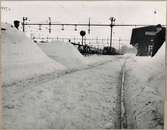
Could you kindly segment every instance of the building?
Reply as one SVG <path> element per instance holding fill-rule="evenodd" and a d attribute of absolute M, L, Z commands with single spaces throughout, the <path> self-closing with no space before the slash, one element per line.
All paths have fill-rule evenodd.
<path fill-rule="evenodd" d="M 136 47 L 137 51 L 137 56 L 154 56 L 163 43 L 164 43 L 165 39 L 165 35 L 166 29 L 160 25 L 155 25 L 157 26 L 149 26 L 137 28 L 134 28 L 132 31 L 131 39 L 130 44 Z"/>

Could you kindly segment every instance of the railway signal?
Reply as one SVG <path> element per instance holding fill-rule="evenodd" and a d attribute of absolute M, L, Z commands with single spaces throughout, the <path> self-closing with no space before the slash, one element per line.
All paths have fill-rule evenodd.
<path fill-rule="evenodd" d="M 82 46 L 83 44 L 83 38 L 86 34 L 86 32 L 82 30 L 81 29 L 80 34 L 82 37 Z"/>

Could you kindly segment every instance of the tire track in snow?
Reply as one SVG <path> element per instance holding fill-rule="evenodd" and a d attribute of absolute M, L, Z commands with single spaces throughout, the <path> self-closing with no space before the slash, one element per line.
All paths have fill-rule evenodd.
<path fill-rule="evenodd" d="M 112 60 L 109 60 L 102 62 L 88 65 L 83 67 L 84 68 L 79 69 L 75 69 L 67 70 L 60 72 L 54 72 L 46 74 L 43 74 L 35 77 L 31 77 L 31 78 L 19 81 L 16 81 L 10 84 L 3 84 L 2 87 L 7 87 L 18 86 L 16 87 L 23 86 L 28 86 L 30 83 L 30 85 L 35 84 L 39 84 L 43 83 L 48 82 L 56 78 L 59 78 L 63 76 L 77 72 L 82 71 L 88 70 L 96 67 L 101 66 L 105 64 L 114 61 Z"/>
<path fill-rule="evenodd" d="M 102 66 L 113 61 L 114 60 L 106 60 L 106 61 L 98 63 L 88 65 L 80 69 L 71 70 L 58 73 L 55 72 L 44 75 L 41 75 L 37 77 L 33 77 L 24 81 L 20 81 L 12 83 L 13 84 L 6 85 L 2 85 L 2 87 L 8 88 L 12 87 L 14 90 L 15 91 L 20 91 L 22 93 L 28 89 L 28 91 L 33 91 L 31 90 L 36 89 L 36 87 L 48 82 L 49 82 L 56 79 L 56 78 L 58 79 L 67 75 L 73 74 L 74 73 L 81 72 L 86 70 L 90 70 L 97 67 Z M 119 60 L 121 59 L 120 57 Z"/>
<path fill-rule="evenodd" d="M 66 75 L 71 74 L 77 72 L 79 72 L 95 68 L 111 62 L 114 60 L 112 58 L 111 60 L 107 60 L 102 62 L 91 64 L 86 65 L 79 69 L 72 69 L 58 72 L 54 72 L 46 74 L 43 74 L 35 77 L 31 77 L 31 78 L 19 81 L 14 82 L 10 84 L 2 84 L 2 88 L 5 87 L 10 87 L 14 86 L 18 88 L 19 87 L 23 87 L 23 88 L 27 87 L 28 88 L 33 85 L 39 85 L 50 81 L 55 79 L 56 78 L 60 78 Z M 121 58 L 123 57 L 118 57 L 119 60 L 123 59 Z"/>

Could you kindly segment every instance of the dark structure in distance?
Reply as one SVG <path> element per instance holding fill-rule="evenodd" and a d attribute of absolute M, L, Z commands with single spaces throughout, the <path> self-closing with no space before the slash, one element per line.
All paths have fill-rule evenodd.
<path fill-rule="evenodd" d="M 137 28 L 134 28 L 132 31 L 131 39 L 130 44 L 136 47 L 137 51 L 137 56 L 154 56 L 163 43 L 164 43 L 165 39 L 165 34 L 166 30 L 164 26 L 163 28 L 159 23 L 159 25 L 153 26 L 149 26 Z"/>
<path fill-rule="evenodd" d="M 115 47 L 105 46 L 103 49 L 103 55 L 120 55 L 120 54 L 117 49 L 113 48 Z"/>
<path fill-rule="evenodd" d="M 14 21 L 14 27 L 19 30 L 20 22 L 21 21 L 15 20 Z"/>

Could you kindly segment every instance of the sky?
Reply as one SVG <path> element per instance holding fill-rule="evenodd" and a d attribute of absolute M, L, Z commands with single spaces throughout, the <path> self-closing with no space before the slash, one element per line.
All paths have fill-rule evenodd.
<path fill-rule="evenodd" d="M 21 20 L 24 15 L 31 21 L 28 22 L 39 23 L 48 23 L 48 17 L 51 17 L 53 23 L 88 23 L 90 17 L 91 23 L 106 24 L 110 24 L 109 17 L 115 17 L 116 19 L 115 24 L 146 24 L 150 25 L 155 24 L 166 24 L 166 2 L 164 1 L 123 1 L 2 1 L 2 7 L 8 7 L 8 10 L 2 10 L 1 17 L 2 15 L 2 22 L 12 23 L 14 19 Z M 76 32 L 73 27 L 64 27 L 64 31 L 61 30 L 62 26 L 57 26 L 53 28 L 53 33 L 48 35 L 48 30 L 46 33 L 46 27 L 42 27 L 43 33 L 38 34 L 40 36 L 44 34 L 48 36 L 58 37 L 79 37 L 79 31 L 82 30 L 88 31 L 88 27 L 78 27 Z M 92 38 L 109 38 L 110 34 L 110 27 L 91 27 L 91 33 L 86 35 L 87 37 Z M 130 39 L 131 33 L 131 27 L 113 27 L 113 39 Z M 33 29 L 27 27 L 27 30 L 31 30 L 34 35 L 37 35 L 38 26 Z M 125 43 L 129 45 L 129 42 Z"/>

